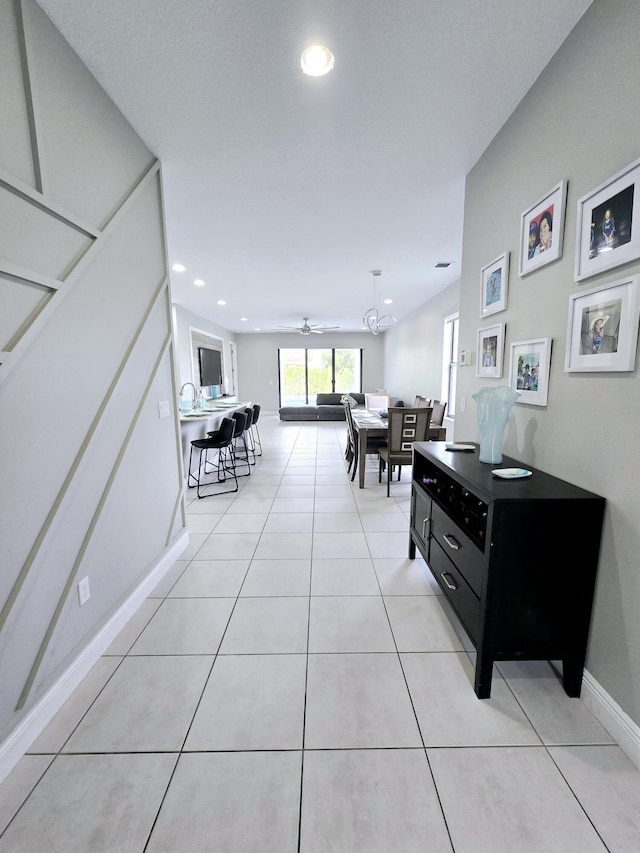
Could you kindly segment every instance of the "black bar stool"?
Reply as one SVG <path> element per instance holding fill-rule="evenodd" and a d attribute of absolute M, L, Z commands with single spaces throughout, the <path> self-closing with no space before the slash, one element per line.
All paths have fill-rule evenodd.
<path fill-rule="evenodd" d="M 249 449 L 246 438 L 247 430 L 247 416 L 246 411 L 233 411 L 232 416 L 235 426 L 231 448 L 237 468 L 238 462 L 247 466 L 247 473 L 237 475 L 240 476 L 249 476 L 251 473 L 251 464 L 249 458 Z"/>
<path fill-rule="evenodd" d="M 247 457 L 251 456 L 252 460 L 248 458 L 249 464 L 255 466 L 256 460 L 255 446 L 251 430 L 253 421 L 253 407 L 248 407 L 244 409 L 246 417 L 245 432 L 245 440 L 247 447 Z"/>
<path fill-rule="evenodd" d="M 208 433 L 208 437 L 203 439 L 197 439 L 191 442 L 187 483 L 189 487 L 196 486 L 198 498 L 218 495 L 238 491 L 238 483 L 232 443 L 236 426 L 235 419 L 224 417 L 221 422 L 220 427 L 217 431 Z M 207 494 L 201 494 L 202 487 L 224 483 L 230 478 L 226 475 L 230 475 L 235 483 L 235 488 L 218 491 Z M 197 476 L 192 473 L 192 459 L 194 447 L 199 451 Z M 217 450 L 217 465 L 209 462 L 207 456 L 209 450 Z M 216 479 L 204 480 L 214 472 L 216 470 Z M 209 464 L 210 469 L 206 470 Z"/>
<path fill-rule="evenodd" d="M 259 431 L 257 426 L 261 408 L 260 404 L 253 404 L 252 408 L 253 412 L 252 416 L 251 435 L 253 446 L 255 456 L 262 456 L 262 446 Z"/>

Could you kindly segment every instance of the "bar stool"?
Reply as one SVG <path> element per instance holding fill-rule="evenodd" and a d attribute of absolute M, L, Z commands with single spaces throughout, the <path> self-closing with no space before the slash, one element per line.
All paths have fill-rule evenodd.
<path fill-rule="evenodd" d="M 251 456 L 253 461 L 248 460 L 251 465 L 255 466 L 256 460 L 255 447 L 251 431 L 253 420 L 253 407 L 248 407 L 244 409 L 246 417 L 245 434 L 245 440 L 247 447 L 247 457 Z"/>
<path fill-rule="evenodd" d="M 231 448 L 237 468 L 238 462 L 247 465 L 247 473 L 238 475 L 239 476 L 248 476 L 251 474 L 249 456 L 249 450 L 246 439 L 247 423 L 247 415 L 245 411 L 235 411 L 231 414 L 235 424 Z M 240 441 L 242 446 L 239 447 Z"/>
<path fill-rule="evenodd" d="M 236 424 L 232 418 L 224 417 L 221 422 L 220 427 L 216 432 L 209 432 L 207 438 L 192 440 L 191 445 L 187 483 L 189 487 L 196 486 L 197 496 L 199 498 L 229 493 L 238 491 L 238 483 L 235 462 L 232 445 Z M 235 488 L 201 495 L 201 487 L 227 482 L 229 473 L 235 483 Z M 217 450 L 217 464 L 215 468 L 217 475 L 217 479 L 206 481 L 203 479 L 214 472 L 214 465 L 208 461 L 207 455 L 209 450 Z M 197 477 L 192 473 L 192 458 L 194 448 L 199 451 Z M 210 470 L 206 470 L 209 463 Z"/>
<path fill-rule="evenodd" d="M 262 447 L 258 427 L 257 425 L 260 413 L 261 407 L 259 404 L 253 404 L 252 408 L 253 410 L 251 430 L 251 434 L 253 445 L 255 456 L 262 456 Z"/>

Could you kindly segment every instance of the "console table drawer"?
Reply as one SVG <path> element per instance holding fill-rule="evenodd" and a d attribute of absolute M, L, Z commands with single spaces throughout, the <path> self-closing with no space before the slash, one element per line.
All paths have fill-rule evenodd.
<path fill-rule="evenodd" d="M 480 601 L 466 582 L 455 566 L 435 540 L 430 539 L 429 567 L 442 589 L 454 608 L 474 643 L 477 643 L 480 619 Z"/>
<path fill-rule="evenodd" d="M 467 584 L 471 587 L 479 598 L 482 593 L 482 588 L 484 565 L 484 555 L 464 532 L 446 513 L 434 500 L 431 510 L 431 535 L 439 544 L 444 552 L 455 565 L 458 570 L 464 577 Z"/>

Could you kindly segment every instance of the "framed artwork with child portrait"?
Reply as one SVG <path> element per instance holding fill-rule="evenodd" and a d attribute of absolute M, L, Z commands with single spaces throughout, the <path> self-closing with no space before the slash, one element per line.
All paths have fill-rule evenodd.
<path fill-rule="evenodd" d="M 579 200 L 577 206 L 576 247 L 574 279 L 579 281 L 640 257 L 640 160 L 637 160 Z"/>
<path fill-rule="evenodd" d="M 503 323 L 490 327 L 478 329 L 476 376 L 498 378 L 502 377 L 502 371 L 505 327 Z"/>
<path fill-rule="evenodd" d="M 640 309 L 638 298 L 638 281 L 640 277 L 636 275 L 586 291 L 570 295 L 565 366 L 565 372 L 599 372 L 632 371 L 635 367 Z"/>
<path fill-rule="evenodd" d="M 566 193 L 567 189 L 566 181 L 562 180 L 541 199 L 521 214 L 521 226 L 519 276 L 524 276 L 562 257 L 563 246 Z"/>
<path fill-rule="evenodd" d="M 551 350 L 551 338 L 542 338 L 516 342 L 512 343 L 510 349 L 509 384 L 511 389 L 520 393 L 517 403 L 543 406 L 547 406 Z"/>
<path fill-rule="evenodd" d="M 481 299 L 480 314 L 481 318 L 503 311 L 507 308 L 509 265 L 509 253 L 505 252 L 482 269 L 481 274 Z"/>

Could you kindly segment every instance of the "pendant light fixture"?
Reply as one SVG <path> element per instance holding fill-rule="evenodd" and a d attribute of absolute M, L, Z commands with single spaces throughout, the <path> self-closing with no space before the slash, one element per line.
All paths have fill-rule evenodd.
<path fill-rule="evenodd" d="M 386 315 L 380 316 L 377 308 L 376 279 L 382 275 L 382 270 L 372 270 L 373 282 L 373 307 L 367 310 L 363 317 L 363 323 L 372 334 L 377 335 L 381 332 L 395 325 L 397 319 L 390 315 Z"/>

